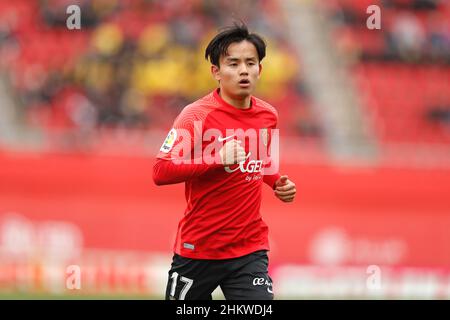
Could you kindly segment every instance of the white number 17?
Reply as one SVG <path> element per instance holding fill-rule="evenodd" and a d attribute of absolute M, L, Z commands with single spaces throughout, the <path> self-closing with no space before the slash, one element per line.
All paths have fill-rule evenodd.
<path fill-rule="evenodd" d="M 179 300 L 184 300 L 186 295 L 188 291 L 191 287 L 193 283 L 193 279 L 190 279 L 183 276 L 182 277 L 181 275 L 180 280 L 185 283 L 185 284 L 180 293 Z M 170 296 L 175 296 L 175 292 L 177 283 L 177 280 L 179 275 L 177 272 L 173 272 L 171 276 L 172 282 L 170 294 Z"/>

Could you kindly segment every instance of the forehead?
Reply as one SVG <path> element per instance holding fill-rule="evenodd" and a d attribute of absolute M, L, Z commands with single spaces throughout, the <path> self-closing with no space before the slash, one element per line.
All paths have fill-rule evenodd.
<path fill-rule="evenodd" d="M 235 42 L 230 44 L 227 50 L 227 54 L 223 56 L 221 56 L 221 60 L 225 60 L 231 58 L 246 59 L 253 58 L 258 59 L 258 54 L 256 48 L 254 44 L 246 40 L 244 40 L 240 42 Z"/>

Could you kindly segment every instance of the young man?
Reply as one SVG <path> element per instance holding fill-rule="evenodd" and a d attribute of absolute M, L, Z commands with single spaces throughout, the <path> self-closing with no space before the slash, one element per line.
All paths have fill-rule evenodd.
<path fill-rule="evenodd" d="M 216 35 L 206 49 L 205 58 L 210 60 L 212 76 L 218 81 L 218 88 L 206 96 L 185 107 L 176 120 L 161 148 L 154 167 L 153 178 L 157 185 L 185 182 L 185 191 L 187 206 L 184 216 L 180 222 L 174 247 L 174 256 L 168 279 L 165 299 L 196 299 L 209 300 L 213 291 L 220 285 L 226 299 L 240 300 L 245 299 L 273 299 L 272 281 L 268 274 L 268 228 L 260 216 L 261 193 L 263 181 L 273 189 L 276 197 L 285 202 L 292 202 L 296 194 L 295 183 L 273 170 L 274 155 L 260 151 L 269 147 L 273 138 L 272 130 L 277 126 L 277 112 L 272 106 L 252 95 L 262 70 L 261 60 L 265 57 L 266 45 L 259 35 L 249 32 L 245 25 L 235 25 Z"/>

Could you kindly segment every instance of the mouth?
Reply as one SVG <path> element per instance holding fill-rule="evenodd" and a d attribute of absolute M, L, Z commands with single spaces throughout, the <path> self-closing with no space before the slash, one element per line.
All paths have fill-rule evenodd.
<path fill-rule="evenodd" d="M 239 86 L 243 88 L 246 88 L 250 86 L 250 81 L 247 79 L 243 79 L 239 81 Z"/>

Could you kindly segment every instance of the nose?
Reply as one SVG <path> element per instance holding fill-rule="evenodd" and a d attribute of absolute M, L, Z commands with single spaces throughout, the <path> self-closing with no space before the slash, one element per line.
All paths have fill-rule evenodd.
<path fill-rule="evenodd" d="M 241 75 L 248 75 L 248 70 L 246 64 L 244 63 L 243 65 L 242 63 L 239 71 L 240 76 Z"/>

